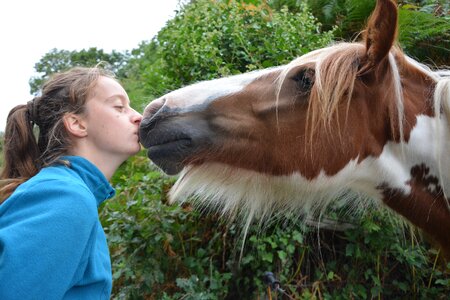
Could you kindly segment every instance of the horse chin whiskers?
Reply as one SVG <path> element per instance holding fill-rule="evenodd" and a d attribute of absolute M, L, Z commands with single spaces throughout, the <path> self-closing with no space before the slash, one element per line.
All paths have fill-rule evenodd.
<path fill-rule="evenodd" d="M 340 184 L 341 188 L 336 188 L 337 184 L 330 184 L 331 180 L 323 177 L 313 184 L 299 173 L 295 173 L 291 175 L 274 176 L 228 166 L 220 163 L 205 163 L 197 166 L 190 165 L 184 168 L 169 194 L 169 202 L 191 202 L 199 208 L 218 212 L 224 217 L 241 220 L 244 226 L 244 234 L 254 219 L 258 219 L 261 226 L 268 220 L 272 220 L 278 216 L 295 213 L 297 218 L 301 221 L 306 221 L 305 216 L 320 215 L 333 199 L 339 198 L 346 203 L 352 203 L 349 212 L 358 212 L 366 209 L 370 201 L 350 201 L 355 198 L 355 194 L 351 194 L 344 184 Z"/>

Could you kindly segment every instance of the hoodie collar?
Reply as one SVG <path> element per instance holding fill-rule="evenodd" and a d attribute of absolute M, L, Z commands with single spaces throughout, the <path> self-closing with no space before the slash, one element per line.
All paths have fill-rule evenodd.
<path fill-rule="evenodd" d="M 60 159 L 66 161 L 70 163 L 69 168 L 76 172 L 79 177 L 84 181 L 87 186 L 91 191 L 95 197 L 97 202 L 97 207 L 106 200 L 111 198 L 115 195 L 115 191 L 107 179 L 101 171 L 92 163 L 88 160 L 82 157 L 78 156 L 64 156 Z"/>

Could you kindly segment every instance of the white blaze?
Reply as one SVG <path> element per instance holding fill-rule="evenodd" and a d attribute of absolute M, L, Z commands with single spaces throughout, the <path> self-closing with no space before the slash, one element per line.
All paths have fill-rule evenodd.
<path fill-rule="evenodd" d="M 165 105 L 170 108 L 175 108 L 188 109 L 193 106 L 201 106 L 206 105 L 218 98 L 239 92 L 256 79 L 262 76 L 270 73 L 282 68 L 283 67 L 274 67 L 233 76 L 212 80 L 199 82 L 174 91 L 169 93 L 164 96 L 166 100 Z"/>

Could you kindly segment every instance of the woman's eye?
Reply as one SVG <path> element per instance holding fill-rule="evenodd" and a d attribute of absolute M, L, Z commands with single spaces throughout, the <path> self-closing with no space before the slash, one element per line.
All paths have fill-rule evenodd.
<path fill-rule="evenodd" d="M 124 110 L 124 106 L 114 106 L 115 109 L 121 112 Z"/>

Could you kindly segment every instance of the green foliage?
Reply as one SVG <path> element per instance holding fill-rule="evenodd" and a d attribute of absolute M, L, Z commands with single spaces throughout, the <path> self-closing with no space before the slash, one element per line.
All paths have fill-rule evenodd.
<path fill-rule="evenodd" d="M 375 6 L 375 0 L 312 0 L 307 1 L 310 6 L 313 13 L 324 24 L 325 28 L 333 26 L 337 26 L 336 36 L 345 39 L 350 39 L 355 37 L 363 28 L 366 20 L 373 10 Z"/>
<path fill-rule="evenodd" d="M 405 6 L 399 10 L 399 21 L 400 25 L 399 34 L 399 39 L 402 46 L 408 54 L 419 59 L 423 62 L 440 65 L 450 65 L 450 17 L 444 17 L 438 18 L 429 13 L 419 10 L 411 8 L 411 6 Z M 450 12 L 449 8 L 450 4 L 447 4 L 447 12 Z"/>
<path fill-rule="evenodd" d="M 423 62 L 427 62 L 433 64 L 446 66 L 450 65 L 450 5 L 448 1 L 444 0 L 426 0 L 424 1 L 398 1 L 400 7 L 399 12 L 399 41 L 401 46 L 405 52 Z M 324 28 L 329 28 L 332 26 L 337 26 L 336 37 L 345 40 L 351 40 L 358 36 L 365 24 L 375 5 L 376 0 L 311 0 L 307 1 L 314 15 L 324 24 Z"/>
<path fill-rule="evenodd" d="M 47 53 L 35 64 L 34 69 L 41 75 L 31 78 L 29 82 L 30 86 L 30 91 L 32 94 L 38 92 L 43 82 L 52 74 L 58 72 L 63 71 L 75 66 L 79 66 L 92 67 L 100 63 L 106 64 L 105 67 L 116 73 L 120 73 L 121 70 L 126 63 L 128 54 L 114 51 L 114 50 L 109 54 L 100 49 L 94 48 L 90 48 L 86 50 L 76 51 L 61 50 L 53 49 Z"/>
<path fill-rule="evenodd" d="M 120 299 L 141 299 L 146 298 L 161 299 L 170 295 L 175 296 L 185 294 L 184 299 L 222 299 L 221 295 L 226 295 L 230 274 L 224 273 L 220 265 L 220 258 L 216 252 L 223 241 L 220 230 L 220 225 L 214 217 L 200 217 L 200 214 L 189 207 L 171 206 L 166 203 L 165 195 L 173 180 L 164 176 L 141 155 L 127 162 L 113 178 L 117 191 L 117 197 L 108 203 L 102 210 L 103 222 L 110 246 L 114 272 L 113 277 L 115 281 L 115 298 Z"/>
<path fill-rule="evenodd" d="M 170 90 L 170 88 L 165 86 L 170 84 L 170 80 L 166 77 L 166 67 L 163 60 L 160 58 L 159 49 L 157 41 L 154 39 L 148 43 L 141 43 L 138 48 L 131 51 L 131 55 L 127 65 L 124 69 L 121 80 L 132 102 L 137 109 L 143 110 L 146 104 L 159 95 Z"/>

